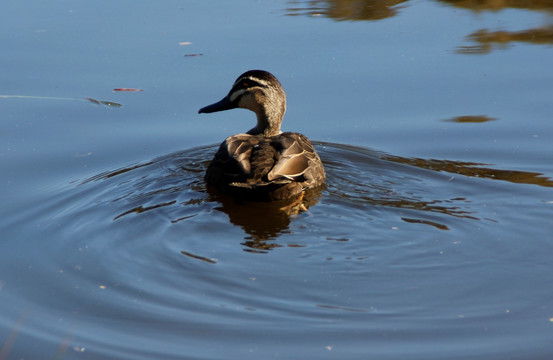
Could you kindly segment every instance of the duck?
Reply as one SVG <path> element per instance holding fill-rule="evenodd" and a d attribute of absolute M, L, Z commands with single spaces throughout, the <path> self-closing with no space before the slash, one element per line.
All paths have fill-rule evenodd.
<path fill-rule="evenodd" d="M 271 201 L 284 200 L 302 197 L 306 190 L 324 185 L 326 176 L 323 164 L 312 143 L 305 135 L 294 132 L 281 132 L 281 126 L 286 110 L 286 94 L 281 84 L 273 74 L 263 70 L 249 70 L 239 76 L 226 96 L 217 102 L 200 109 L 198 113 L 210 113 L 239 108 L 251 110 L 256 114 L 257 122 L 255 126 L 245 133 L 230 136 L 221 143 L 206 171 L 204 179 L 208 185 L 234 197 L 257 201 Z"/>

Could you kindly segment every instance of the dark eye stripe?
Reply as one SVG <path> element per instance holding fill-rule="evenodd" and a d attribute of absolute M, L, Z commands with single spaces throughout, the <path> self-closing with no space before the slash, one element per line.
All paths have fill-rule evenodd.
<path fill-rule="evenodd" d="M 260 87 L 264 88 L 267 87 L 266 85 L 251 79 L 252 78 L 242 78 L 237 81 L 231 90 L 231 92 L 236 92 L 234 91 L 255 87 Z"/>

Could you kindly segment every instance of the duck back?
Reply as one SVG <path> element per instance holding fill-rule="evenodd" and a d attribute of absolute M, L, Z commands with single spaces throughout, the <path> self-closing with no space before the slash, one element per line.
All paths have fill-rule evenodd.
<path fill-rule="evenodd" d="M 224 192 L 244 198 L 248 198 L 256 200 L 278 200 L 290 198 L 298 195 L 305 189 L 319 186 L 323 184 L 325 179 L 325 172 L 320 159 L 308 138 L 301 134 L 288 132 L 273 136 L 241 134 L 234 135 L 226 139 L 220 146 L 206 173 L 205 179 L 208 184 Z"/>

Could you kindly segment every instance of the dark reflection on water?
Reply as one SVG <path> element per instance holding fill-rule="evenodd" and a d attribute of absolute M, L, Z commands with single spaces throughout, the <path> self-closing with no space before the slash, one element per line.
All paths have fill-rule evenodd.
<path fill-rule="evenodd" d="M 394 156 L 384 156 L 387 160 L 406 164 L 422 168 L 436 171 L 440 171 L 472 177 L 477 177 L 495 180 L 499 180 L 522 184 L 537 185 L 547 187 L 553 187 L 553 181 L 542 173 L 511 170 L 507 170 L 495 169 L 484 166 L 489 164 L 431 159 L 409 158 L 405 158 Z"/>
<path fill-rule="evenodd" d="M 338 20 L 349 20 L 353 21 L 366 20 L 379 20 L 395 16 L 401 7 L 399 5 L 404 3 L 408 0 L 316 0 L 311 1 L 297 2 L 291 2 L 293 6 L 286 9 L 288 15 L 295 15 L 322 16 Z"/>
<path fill-rule="evenodd" d="M 553 7 L 553 1 L 549 0 L 533 0 L 529 1 L 511 0 L 437 0 L 456 7 L 473 10 L 474 11 L 497 11 L 510 8 L 515 9 L 542 11 L 550 11 Z"/>
<path fill-rule="evenodd" d="M 510 31 L 490 31 L 486 29 L 482 29 L 472 33 L 465 37 L 469 40 L 477 43 L 479 45 L 469 46 L 462 46 L 457 48 L 457 52 L 461 54 L 487 54 L 496 49 L 508 49 L 513 42 L 523 42 L 528 44 L 553 45 L 553 26 L 544 27 L 512 32 Z"/>
<path fill-rule="evenodd" d="M 428 193 L 429 182 L 438 181 L 443 183 L 460 179 L 454 175 L 505 181 L 513 183 L 553 187 L 553 181 L 541 173 L 512 170 L 494 169 L 488 164 L 434 159 L 408 158 L 385 154 L 353 146 L 324 143 L 316 143 L 320 150 L 328 174 L 328 180 L 324 187 L 308 191 L 302 199 L 286 202 L 261 203 L 244 201 L 232 198 L 211 189 L 206 189 L 203 179 L 204 172 L 215 147 L 202 147 L 169 155 L 147 162 L 103 173 L 83 181 L 81 185 L 99 181 L 110 181 L 109 190 L 99 192 L 103 202 L 121 204 L 122 210 L 112 216 L 114 222 L 130 216 L 137 216 L 147 213 L 160 211 L 174 224 L 189 221 L 207 211 L 224 213 L 232 224 L 240 227 L 247 235 L 243 244 L 246 251 L 263 252 L 282 245 L 269 241 L 289 231 L 290 223 L 298 216 L 310 214 L 309 208 L 316 206 L 323 198 L 327 203 L 337 202 L 344 208 L 359 205 L 413 210 L 475 220 L 482 219 L 468 204 L 470 200 L 453 192 L 450 197 L 441 198 Z M 436 220 L 401 217 L 405 222 L 426 224 L 442 230 L 447 230 L 449 226 Z M 421 172 L 415 169 L 431 170 L 436 173 L 446 173 L 451 174 L 437 180 L 432 173 Z M 296 243 L 287 246 L 302 246 Z M 398 167 L 407 164 L 408 168 Z"/>
<path fill-rule="evenodd" d="M 232 198 L 211 189 L 206 189 L 202 176 L 215 147 L 203 147 L 173 154 L 144 163 L 102 173 L 83 181 L 82 186 L 94 181 L 110 180 L 109 198 L 102 200 L 124 205 L 124 210 L 112 216 L 114 221 L 155 211 L 163 211 L 172 223 L 184 222 L 198 216 L 198 205 L 209 205 L 208 210 L 225 213 L 231 224 L 239 226 L 247 235 L 243 244 L 250 251 L 266 251 L 281 245 L 267 241 L 287 232 L 291 221 L 300 214 L 309 212 L 309 208 L 316 205 L 322 197 L 366 205 L 420 210 L 440 213 L 458 217 L 478 219 L 458 205 L 464 202 L 464 198 L 440 199 L 426 199 L 421 190 L 399 191 L 394 187 L 411 183 L 418 187 L 422 181 L 414 176 L 408 176 L 393 163 L 400 163 L 427 169 L 476 175 L 478 171 L 484 175 L 490 170 L 472 168 L 468 165 L 479 165 L 449 161 L 410 159 L 385 155 L 362 148 L 335 144 L 319 143 L 329 177 L 326 186 L 306 192 L 302 199 L 286 202 L 261 203 L 244 201 Z M 385 175 L 374 175 L 385 170 Z M 100 192 L 104 197 L 106 192 Z"/>
<path fill-rule="evenodd" d="M 249 235 L 243 244 L 249 248 L 249 251 L 265 251 L 280 245 L 264 241 L 277 237 L 280 234 L 287 231 L 292 218 L 302 212 L 307 211 L 310 206 L 314 206 L 319 201 L 324 187 L 318 187 L 320 188 L 308 190 L 301 199 L 296 199 L 291 201 L 265 202 L 258 202 L 244 201 L 232 198 L 220 193 L 213 189 L 207 188 L 212 196 L 211 199 L 221 204 L 216 210 L 221 211 L 227 215 L 231 223 L 240 227 Z"/>
<path fill-rule="evenodd" d="M 214 204 L 209 211 L 219 211 L 227 215 L 231 223 L 241 227 L 249 235 L 244 245 L 253 250 L 262 251 L 278 246 L 264 242 L 286 231 L 292 218 L 317 203 L 320 198 L 324 187 L 308 190 L 302 198 L 289 201 L 267 202 L 251 202 L 233 198 L 205 186 L 203 176 L 209 161 L 216 149 L 215 147 L 203 147 L 166 156 L 147 162 L 102 173 L 82 181 L 81 185 L 99 181 L 110 181 L 113 188 L 108 193 L 114 198 L 101 201 L 125 204 L 125 209 L 112 218 L 116 221 L 128 216 L 163 210 L 173 224 L 187 221 L 199 215 L 193 210 L 203 204 Z"/>
<path fill-rule="evenodd" d="M 375 207 L 383 206 L 388 208 L 417 210 L 415 211 L 443 214 L 459 218 L 478 219 L 465 205 L 466 199 L 462 197 L 439 198 L 438 192 L 430 196 L 427 192 L 428 183 L 435 181 L 447 181 L 447 179 L 434 179 L 432 174 L 417 171 L 415 167 L 407 168 L 399 167 L 393 163 L 412 165 L 410 159 L 391 156 L 366 149 L 347 145 L 327 144 L 325 157 L 323 161 L 330 174 L 327 186 L 330 196 L 344 200 L 351 204 L 368 205 Z M 442 228 L 448 228 L 444 224 Z"/>

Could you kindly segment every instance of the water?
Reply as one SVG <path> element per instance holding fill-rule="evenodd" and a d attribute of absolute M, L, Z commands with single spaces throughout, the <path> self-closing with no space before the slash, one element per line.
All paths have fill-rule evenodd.
<path fill-rule="evenodd" d="M 536 29 L 548 29 L 550 5 L 508 9 L 455 7 L 447 2 L 404 2 L 395 7 L 361 6 L 354 12 L 343 2 L 173 2 L 138 5 L 130 2 L 82 4 L 61 1 L 46 6 L 41 3 L 9 4 L 2 14 L 0 42 L 11 50 L 0 60 L 5 72 L 0 101 L 3 116 L 0 125 L 0 194 L 4 205 L 0 210 L 0 359 L 221 359 L 225 358 L 548 359 L 552 353 L 552 191 L 551 40 L 536 40 Z M 264 68 L 278 75 L 288 95 L 288 110 L 283 129 L 308 134 L 322 158 L 328 178 L 325 188 L 306 194 L 305 208 L 234 201 L 204 188 L 203 173 L 218 145 L 227 136 L 251 128 L 253 115 L 241 110 L 198 116 L 196 110 L 224 96 L 236 76 L 250 68 Z M 496 35 L 477 42 L 467 36 L 481 29 Z M 90 103 L 86 97 L 123 104 L 121 108 Z M 111 92 L 122 87 L 144 89 L 140 92 Z"/>

